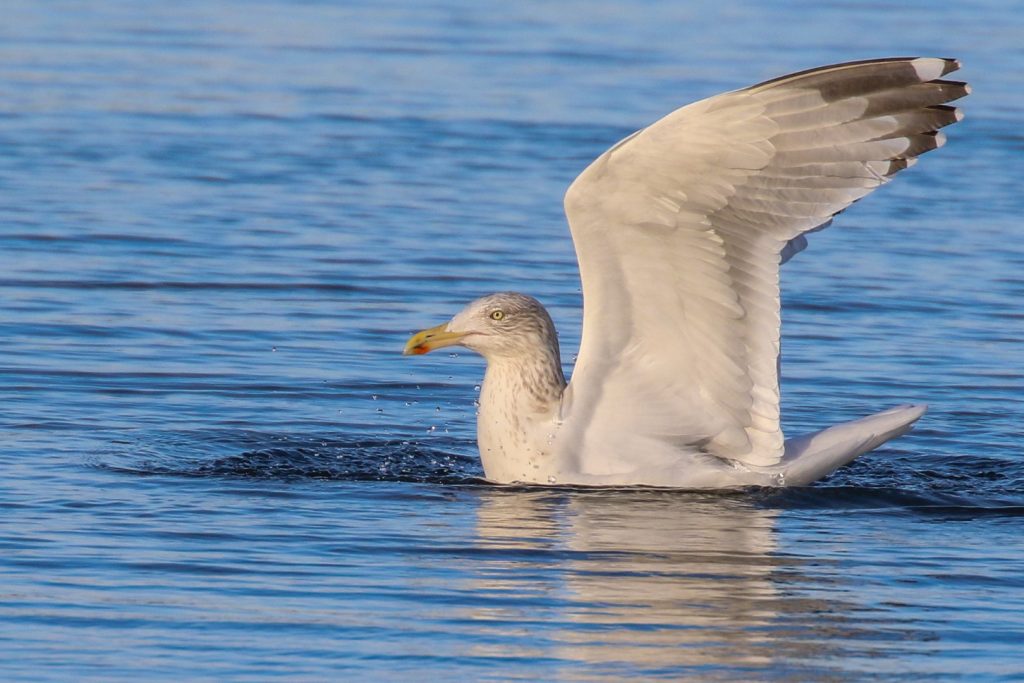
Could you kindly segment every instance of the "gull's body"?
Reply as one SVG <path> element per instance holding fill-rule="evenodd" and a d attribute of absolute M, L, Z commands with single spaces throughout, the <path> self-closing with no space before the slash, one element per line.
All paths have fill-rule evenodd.
<path fill-rule="evenodd" d="M 579 261 L 584 297 L 582 342 L 570 385 L 563 378 L 556 334 L 548 314 L 536 300 L 513 292 L 491 295 L 473 302 L 447 323 L 412 337 L 407 354 L 459 343 L 482 354 L 487 361 L 478 421 L 478 442 L 486 477 L 496 482 L 663 486 L 697 488 L 808 484 L 889 439 L 906 432 L 924 412 L 924 406 L 903 406 L 807 436 L 784 440 L 779 420 L 779 266 L 806 245 L 804 234 L 826 226 L 833 216 L 945 141 L 938 129 L 961 119 L 959 111 L 945 103 L 968 94 L 966 84 L 939 79 L 959 66 L 954 60 L 920 58 L 878 60 L 837 65 L 796 74 L 694 103 L 631 135 L 594 161 L 567 190 L 565 205 Z"/>

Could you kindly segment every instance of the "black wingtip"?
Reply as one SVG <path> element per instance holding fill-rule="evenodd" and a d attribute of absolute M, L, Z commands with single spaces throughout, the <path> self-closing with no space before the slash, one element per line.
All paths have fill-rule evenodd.
<path fill-rule="evenodd" d="M 945 76 L 947 74 L 958 70 L 962 67 L 962 63 L 956 58 L 945 57 L 947 58 L 941 58 L 944 63 L 944 69 L 942 72 L 941 76 Z"/>

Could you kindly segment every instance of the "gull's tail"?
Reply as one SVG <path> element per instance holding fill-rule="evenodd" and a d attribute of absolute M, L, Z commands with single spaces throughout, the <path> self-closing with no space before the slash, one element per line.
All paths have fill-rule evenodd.
<path fill-rule="evenodd" d="M 908 432 L 928 407 L 924 405 L 903 405 L 863 418 L 834 426 L 812 434 L 792 438 L 785 441 L 785 451 L 781 464 L 785 485 L 790 486 L 806 485 L 829 474 L 858 456 L 875 448 L 887 441 Z"/>

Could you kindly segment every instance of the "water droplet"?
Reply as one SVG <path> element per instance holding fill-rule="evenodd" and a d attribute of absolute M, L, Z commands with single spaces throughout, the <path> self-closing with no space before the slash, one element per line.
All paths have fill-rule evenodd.
<path fill-rule="evenodd" d="M 277 347 L 275 346 L 272 347 L 272 352 L 276 352 L 277 351 Z"/>
<path fill-rule="evenodd" d="M 479 385 L 475 385 L 473 390 L 479 392 L 481 388 L 481 386 Z"/>
<path fill-rule="evenodd" d="M 547 479 L 548 483 L 551 484 L 555 484 L 557 481 L 555 476 L 551 475 L 549 475 Z"/>
<path fill-rule="evenodd" d="M 377 399 L 378 401 L 378 395 L 374 394 L 372 395 L 371 396 L 372 400 L 376 401 Z"/>
<path fill-rule="evenodd" d="M 381 408 L 377 408 L 376 411 L 378 413 L 382 413 L 385 411 Z"/>
<path fill-rule="evenodd" d="M 441 407 L 440 406 L 436 406 L 435 408 L 435 412 L 439 412 L 441 411 Z"/>

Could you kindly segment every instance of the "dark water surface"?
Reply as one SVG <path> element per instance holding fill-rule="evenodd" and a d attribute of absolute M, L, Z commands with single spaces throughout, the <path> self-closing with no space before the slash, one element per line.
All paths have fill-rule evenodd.
<path fill-rule="evenodd" d="M 1024 664 L 1024 198 L 1024 40 L 1020 9 L 1010 2 L 865 4 L 678 3 L 262 2 L 5 2 L 0 37 L 0 674 L 5 680 L 358 679 L 1021 680 Z M 946 147 L 846 214 L 785 269 L 784 415 L 792 434 L 913 400 L 932 404 L 917 430 L 810 489 L 717 495 L 645 490 L 532 490 L 484 485 L 475 456 L 474 399 L 483 364 L 469 355 L 400 357 L 407 334 L 445 319 L 475 295 L 506 288 L 530 292 L 551 306 L 570 362 L 580 325 L 577 272 L 559 200 L 575 174 L 612 142 L 687 101 L 801 68 L 852 58 L 918 53 L 959 56 L 975 89 Z"/>

